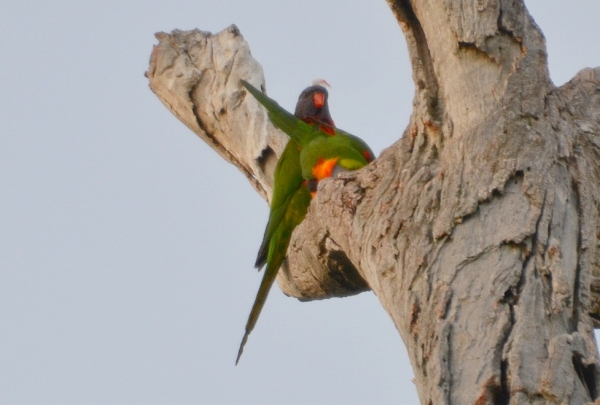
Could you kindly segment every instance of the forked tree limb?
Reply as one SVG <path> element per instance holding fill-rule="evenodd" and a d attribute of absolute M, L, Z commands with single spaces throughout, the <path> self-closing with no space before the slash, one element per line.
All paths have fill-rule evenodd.
<path fill-rule="evenodd" d="M 287 136 L 272 126 L 263 108 L 240 84 L 240 79 L 244 79 L 265 91 L 265 82 L 261 66 L 251 55 L 249 47 L 235 25 L 215 35 L 198 30 L 155 34 L 160 43 L 154 46 L 147 75 L 151 89 L 171 112 L 227 161 L 235 165 L 245 175 L 256 190 L 269 202 L 272 191 L 274 167 L 287 141 Z M 305 300 L 351 295 L 368 290 L 368 286 L 344 254 L 323 228 L 312 229 L 301 244 L 297 241 L 289 247 L 295 259 L 284 265 L 278 276 L 278 282 L 285 294 Z"/>
<path fill-rule="evenodd" d="M 323 182 L 304 222 L 296 229 L 288 254 L 288 266 L 277 278 L 284 293 L 304 299 L 344 296 L 371 288 L 389 313 L 408 348 L 422 404 L 583 404 L 599 398 L 600 372 L 592 318 L 600 319 L 600 268 L 598 262 L 600 230 L 600 68 L 583 70 L 568 84 L 556 89 L 549 77 L 543 36 L 521 1 L 511 0 L 388 0 L 406 37 L 415 81 L 414 110 L 404 136 L 365 169 Z M 269 125 L 266 115 L 238 84 L 239 77 L 261 86 L 265 80 L 235 27 L 214 36 L 199 31 L 159 34 L 148 73 L 152 90 L 183 121 L 229 161 L 236 164 L 262 194 L 268 199 L 274 164 L 286 140 Z"/>

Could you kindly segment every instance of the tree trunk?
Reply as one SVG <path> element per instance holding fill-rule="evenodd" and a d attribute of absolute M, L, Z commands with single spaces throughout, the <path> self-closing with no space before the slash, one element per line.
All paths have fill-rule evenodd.
<path fill-rule="evenodd" d="M 371 288 L 393 320 L 409 351 L 421 404 L 583 404 L 597 400 L 600 383 L 599 360 L 593 332 L 593 319 L 600 319 L 600 270 L 598 262 L 600 227 L 600 68 L 582 70 L 572 81 L 557 89 L 549 79 L 544 38 L 520 0 L 387 0 L 407 39 L 415 85 L 414 112 L 403 137 L 365 169 L 322 182 L 304 222 L 295 230 L 286 264 L 277 278 L 284 293 L 304 300 L 350 295 Z M 244 173 L 262 196 L 269 199 L 276 156 L 280 154 L 287 137 L 272 128 L 264 112 L 239 84 L 240 77 L 265 88 L 261 69 L 235 26 L 216 35 L 197 31 L 159 34 L 147 74 L 153 91 L 177 117 Z"/>

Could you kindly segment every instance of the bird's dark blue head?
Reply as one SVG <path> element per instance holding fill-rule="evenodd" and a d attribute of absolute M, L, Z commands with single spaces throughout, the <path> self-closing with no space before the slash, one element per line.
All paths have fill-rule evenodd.
<path fill-rule="evenodd" d="M 294 115 L 300 119 L 311 118 L 317 118 L 322 117 L 331 119 L 328 104 L 328 92 L 326 88 L 320 85 L 314 85 L 303 90 L 299 97 L 296 107 Z"/>
<path fill-rule="evenodd" d="M 320 85 L 312 85 L 304 90 L 300 95 L 298 100 L 294 114 L 295 116 L 308 123 L 322 123 L 333 128 L 334 124 L 329 111 L 328 102 L 328 92 L 326 88 Z"/>

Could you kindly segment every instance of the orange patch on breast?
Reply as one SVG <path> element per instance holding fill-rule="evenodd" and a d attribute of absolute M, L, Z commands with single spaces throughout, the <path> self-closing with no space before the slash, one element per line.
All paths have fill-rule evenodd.
<path fill-rule="evenodd" d="M 336 164 L 340 157 L 336 157 L 334 158 L 326 160 L 322 158 L 318 159 L 317 164 L 313 167 L 312 172 L 316 179 L 321 180 L 328 177 L 331 177 L 334 168 Z"/>

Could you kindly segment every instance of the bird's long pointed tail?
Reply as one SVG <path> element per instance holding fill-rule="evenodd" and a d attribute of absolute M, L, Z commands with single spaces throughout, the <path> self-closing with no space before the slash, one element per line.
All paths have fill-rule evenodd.
<path fill-rule="evenodd" d="M 281 261 L 277 265 L 277 267 L 268 264 L 251 311 L 245 329 L 245 333 L 241 342 L 235 364 L 237 365 L 243 352 L 243 349 L 248 339 L 248 337 L 254 328 L 264 305 L 271 287 L 276 277 Z"/>

